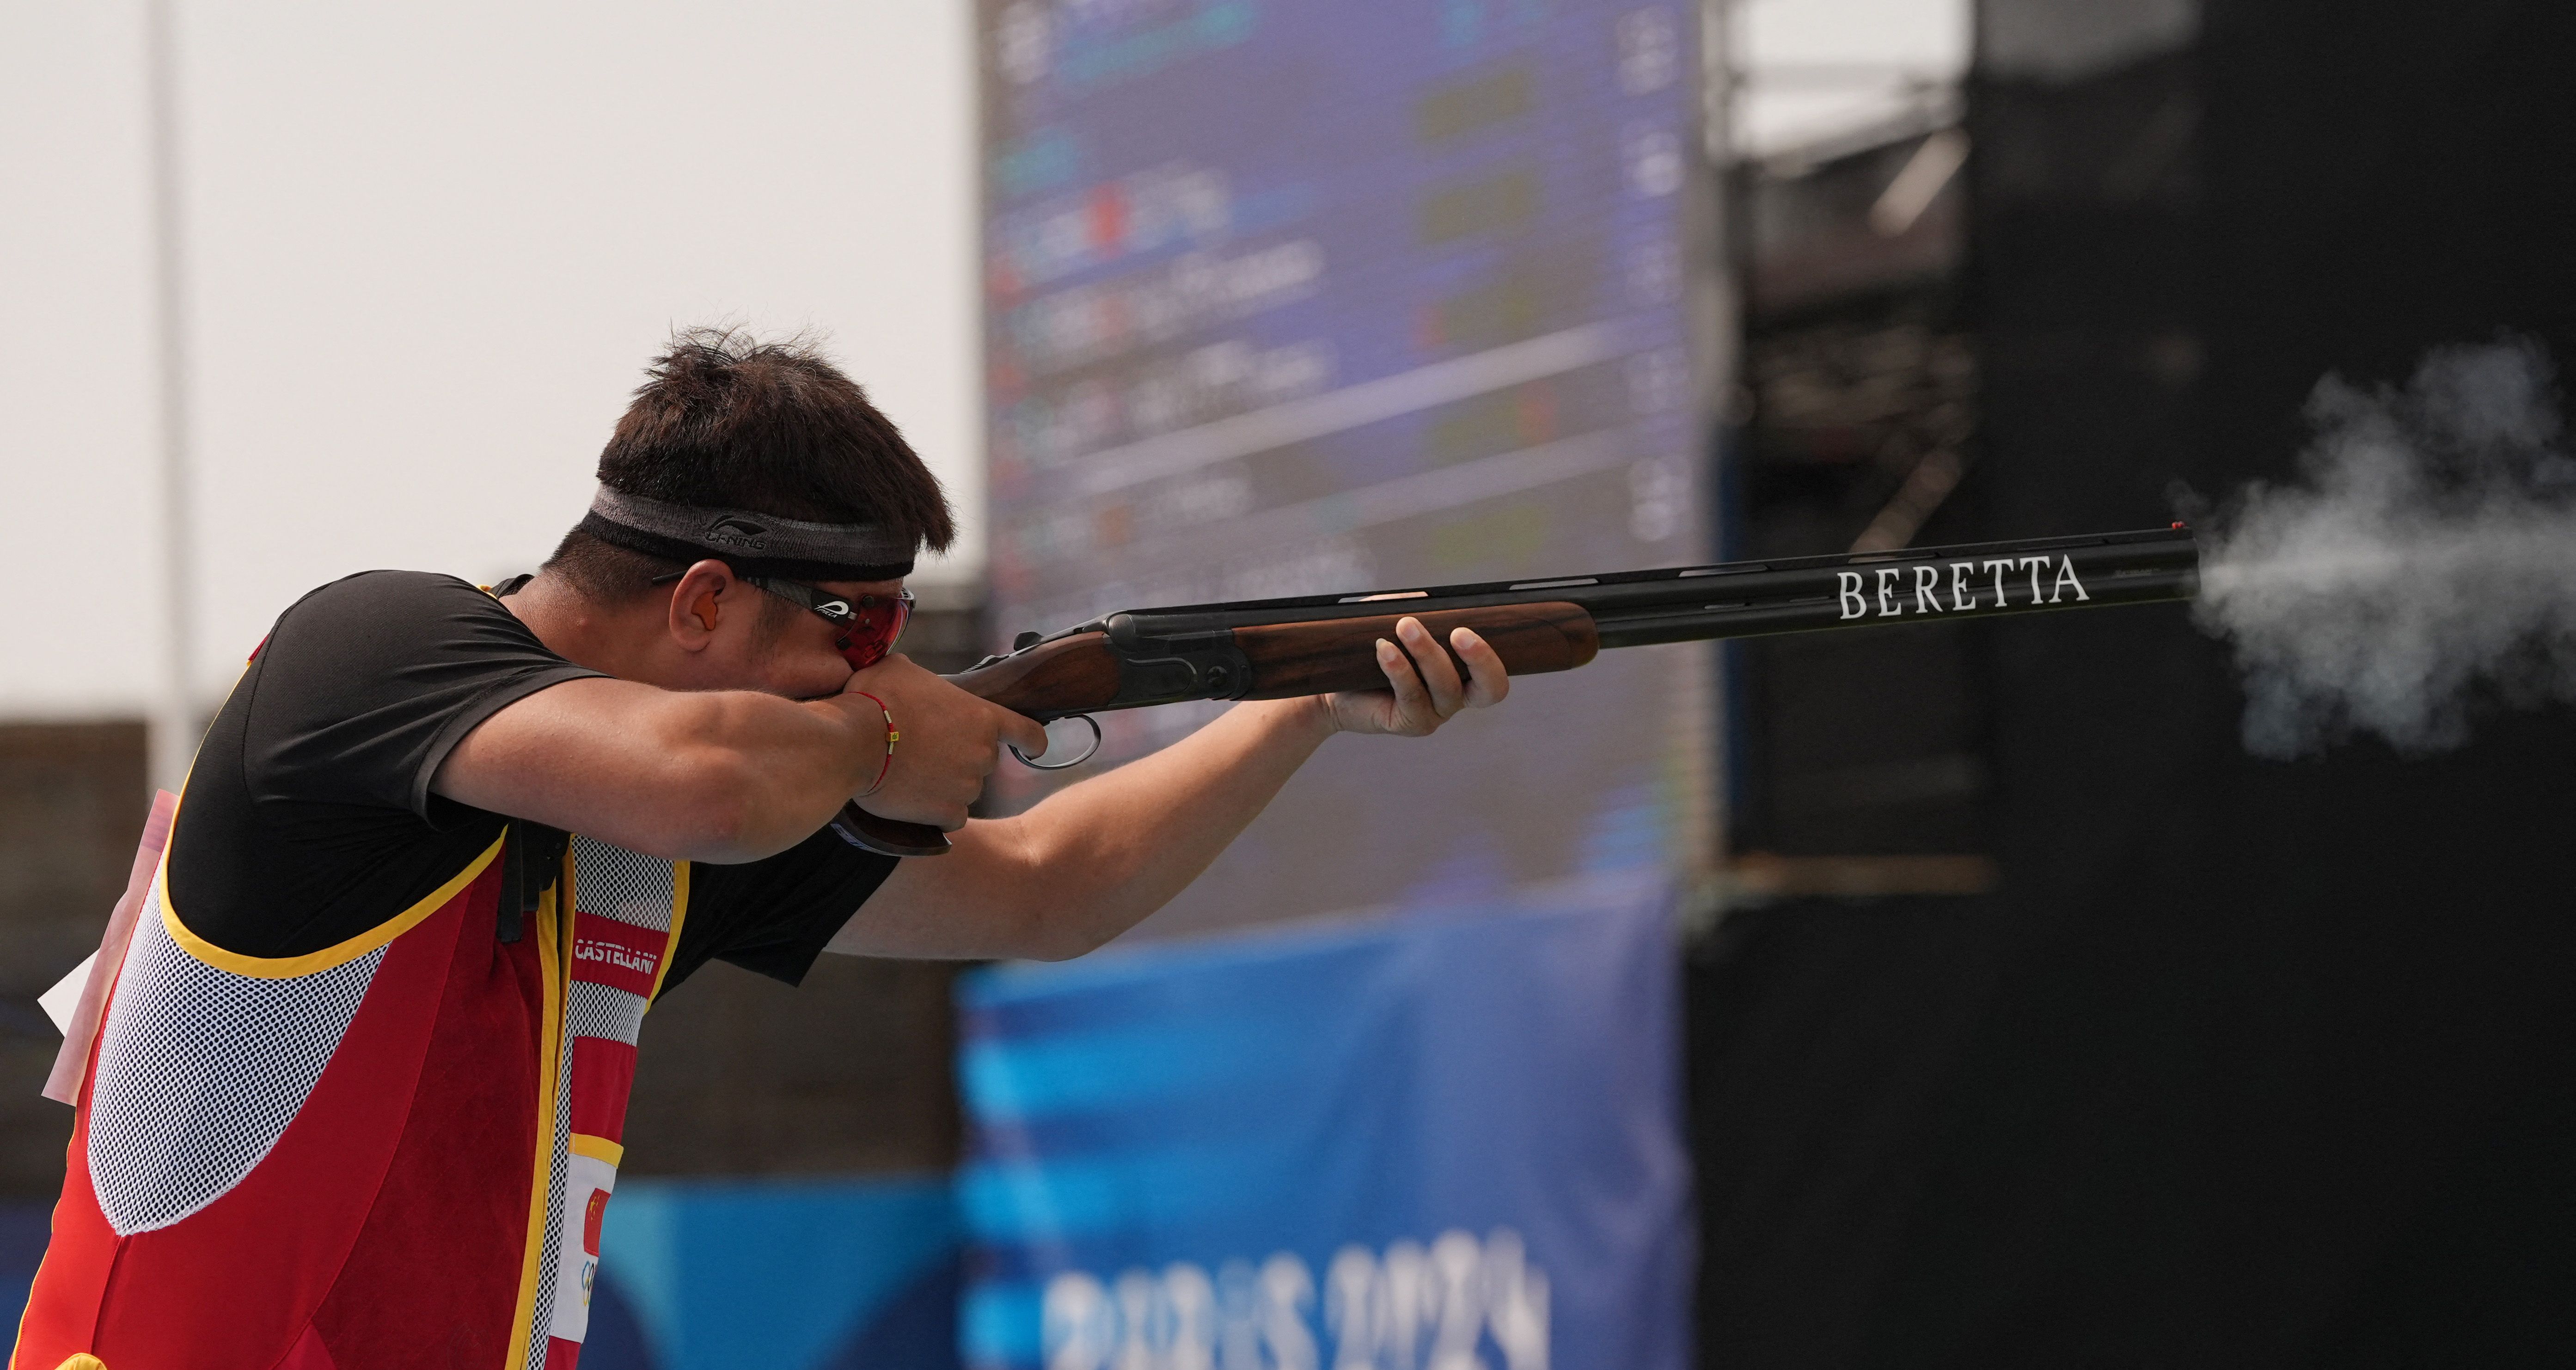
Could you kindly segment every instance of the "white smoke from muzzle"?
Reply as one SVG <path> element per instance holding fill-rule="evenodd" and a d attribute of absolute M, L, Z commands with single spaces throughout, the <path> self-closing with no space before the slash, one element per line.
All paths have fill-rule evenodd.
<path fill-rule="evenodd" d="M 2518 707 L 2576 698 L 2576 462 L 2563 452 L 2550 364 L 2536 345 L 2506 344 L 2441 349 L 2428 356 L 2406 388 L 2364 391 L 2331 376 L 2317 387 L 2307 411 L 2318 437 L 2303 457 L 2301 484 L 2252 487 L 2221 515 L 2205 539 L 2197 620 L 2232 643 L 2246 682 L 2245 746 L 2261 756 L 2308 754 L 2357 731 L 2378 735 L 2403 754 L 2425 754 L 2465 742 L 2473 702 L 2490 699 Z"/>

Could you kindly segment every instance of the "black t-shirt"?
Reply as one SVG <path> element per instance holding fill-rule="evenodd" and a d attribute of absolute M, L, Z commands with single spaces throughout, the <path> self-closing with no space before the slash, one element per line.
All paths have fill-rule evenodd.
<path fill-rule="evenodd" d="M 430 780 L 451 749 L 474 727 L 517 699 L 566 680 L 601 675 L 554 654 L 502 604 L 464 580 L 426 573 L 375 570 L 319 587 L 283 613 L 212 723 L 189 778 L 170 847 L 171 904 L 189 930 L 228 952 L 270 958 L 307 954 L 355 937 L 429 895 L 495 841 L 508 818 L 431 793 Z M 692 863 L 689 904 L 664 989 L 716 958 L 796 984 L 833 934 L 892 871 L 896 859 L 853 848 L 827 830 L 777 856 L 739 865 Z"/>

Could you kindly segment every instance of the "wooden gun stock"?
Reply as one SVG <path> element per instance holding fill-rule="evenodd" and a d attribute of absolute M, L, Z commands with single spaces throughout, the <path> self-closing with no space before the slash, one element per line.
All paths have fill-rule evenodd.
<path fill-rule="evenodd" d="M 1470 628 L 1487 641 L 1513 676 L 1567 670 L 1588 663 L 1598 651 L 1598 635 L 1590 614 L 1570 603 L 1534 603 L 1459 609 L 1438 609 L 1243 627 L 1230 630 L 1231 641 L 1249 667 L 1249 686 L 1234 698 L 1271 699 L 1385 687 L 1373 646 L 1379 639 L 1394 640 L 1397 622 L 1406 615 L 1421 619 L 1464 678 L 1468 671 L 1448 639 L 1458 627 Z M 964 690 L 1028 716 L 1049 719 L 1169 700 L 1122 700 L 1125 677 L 1120 652 L 1105 633 L 1094 631 L 1058 637 L 947 678 Z M 940 829 L 871 815 L 853 802 L 846 804 L 830 826 L 850 844 L 892 856 L 938 855 L 950 848 Z"/>
<path fill-rule="evenodd" d="M 846 803 L 829 825 L 832 831 L 850 845 L 887 855 L 901 857 L 942 855 L 949 851 L 951 845 L 944 831 L 929 825 L 910 823 L 862 811 L 853 800 Z"/>

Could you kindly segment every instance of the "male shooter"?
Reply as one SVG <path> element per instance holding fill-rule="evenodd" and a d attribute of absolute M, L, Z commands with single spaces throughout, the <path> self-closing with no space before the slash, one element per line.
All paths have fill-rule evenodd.
<path fill-rule="evenodd" d="M 1072 957 L 1114 938 L 1191 882 L 1333 732 L 1422 735 L 1507 693 L 1503 663 L 1472 631 L 1451 638 L 1467 678 L 1414 619 L 1377 647 L 1385 690 L 1244 703 L 1182 742 L 999 821 L 966 819 L 1003 743 L 1042 752 L 1043 730 L 890 652 L 911 608 L 901 584 L 919 548 L 944 549 L 954 529 L 938 483 L 856 385 L 809 350 L 699 331 L 658 359 L 600 458 L 598 501 L 537 574 L 484 590 L 447 576 L 378 570 L 315 589 L 281 616 L 207 733 L 86 1071 L 64 1193 L 11 1365 L 16 1368 L 571 1365 L 584 1334 L 601 1215 L 615 1178 L 641 1017 L 657 996 L 715 957 L 795 984 L 820 951 L 908 957 Z M 825 827 L 852 796 L 867 812 L 953 832 L 951 854 L 908 862 L 854 848 Z"/>

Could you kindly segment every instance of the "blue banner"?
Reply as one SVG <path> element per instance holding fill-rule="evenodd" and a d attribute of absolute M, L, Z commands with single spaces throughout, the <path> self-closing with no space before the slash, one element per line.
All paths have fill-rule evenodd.
<path fill-rule="evenodd" d="M 962 1080 L 975 1140 L 959 1186 L 972 1272 L 961 1332 L 965 1362 L 979 1370 L 1542 1370 L 1551 1366 L 1681 1370 L 1688 1358 L 1689 1182 L 1677 1115 L 1676 974 L 1669 897 L 1659 886 L 1628 883 L 1516 896 L 1470 909 L 1146 948 L 1059 966 L 994 968 L 964 982 Z"/>
<path fill-rule="evenodd" d="M 19 1318 L 29 1298 L 34 1278 L 50 1238 L 52 1202 L 20 1201 L 0 1204 L 0 1314 L 7 1317 L 6 1327 L 14 1343 Z"/>
<path fill-rule="evenodd" d="M 620 1184 L 603 1228 L 601 1269 L 581 1364 L 584 1370 L 706 1370 L 753 1365 L 789 1370 L 931 1370 L 955 1365 L 958 1229 L 947 1176 L 912 1177 L 632 1179 Z"/>

